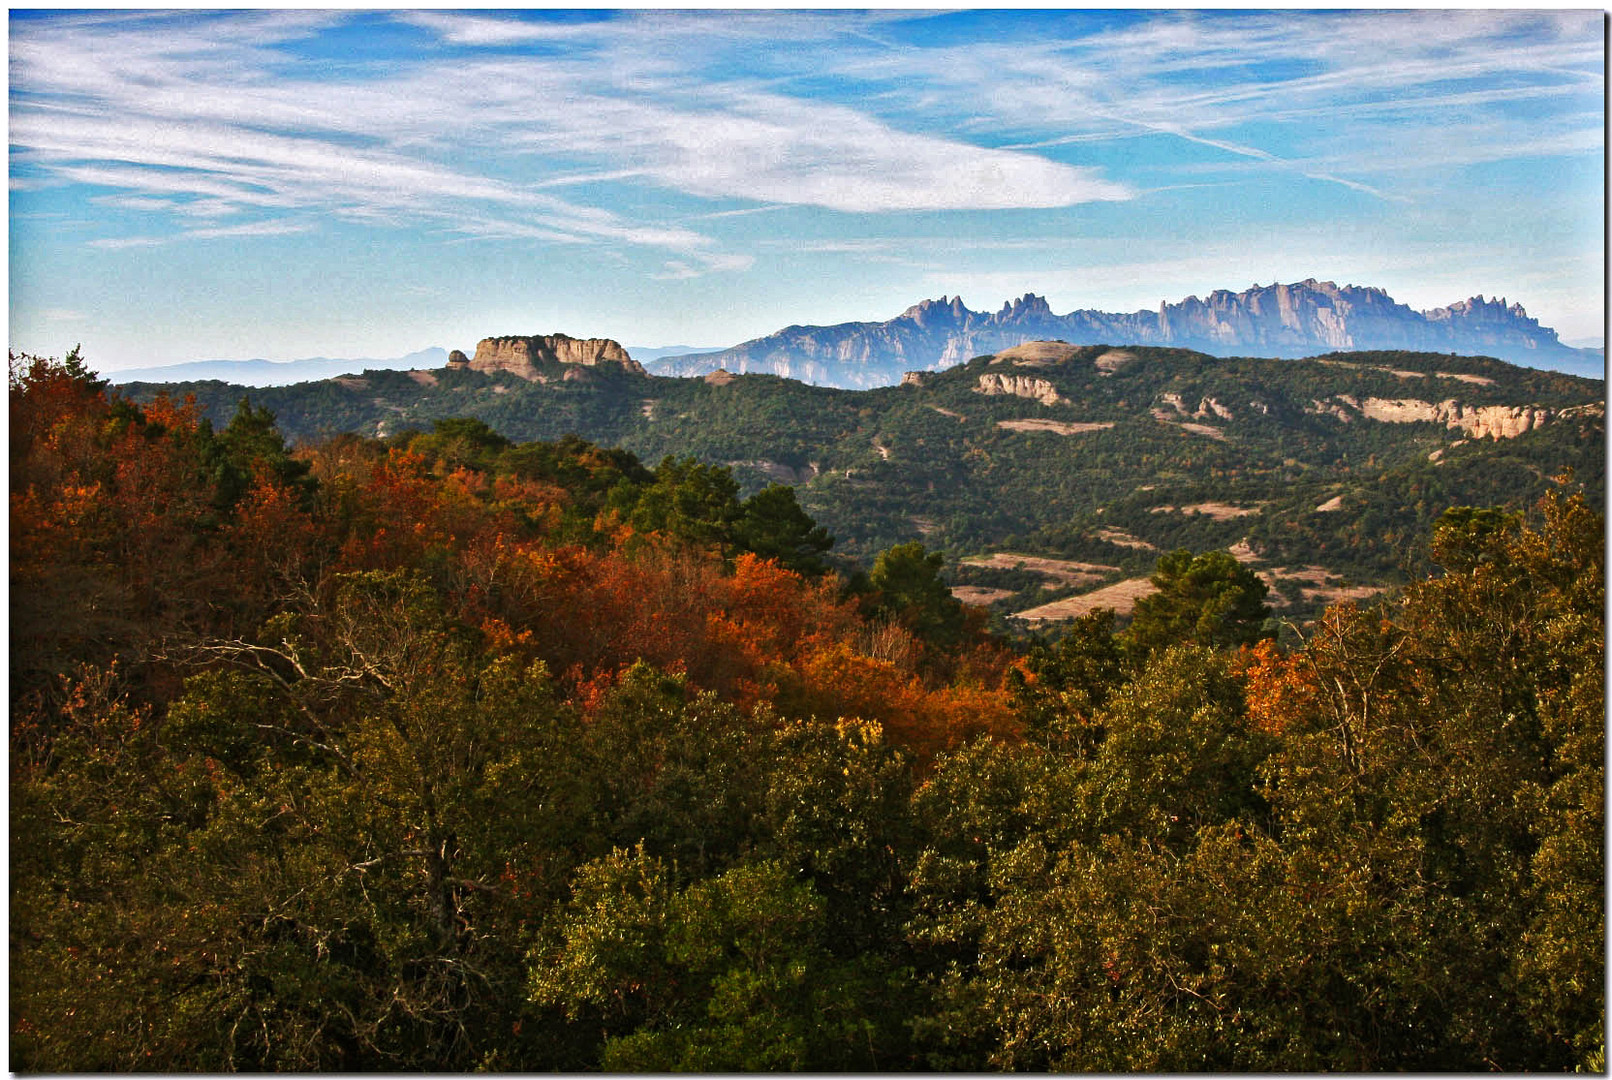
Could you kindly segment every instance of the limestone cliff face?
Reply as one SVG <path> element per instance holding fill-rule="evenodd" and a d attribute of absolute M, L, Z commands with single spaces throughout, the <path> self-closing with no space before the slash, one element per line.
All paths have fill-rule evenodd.
<path fill-rule="evenodd" d="M 1044 379 L 1010 374 L 988 373 L 980 376 L 976 392 L 988 395 L 1011 395 L 1032 399 L 1048 406 L 1067 402 L 1051 383 Z"/>
<path fill-rule="evenodd" d="M 1348 422 L 1358 417 L 1388 423 L 1432 422 L 1463 431 L 1469 437 L 1503 439 L 1513 438 L 1565 416 L 1584 411 L 1584 407 L 1560 411 L 1537 405 L 1465 405 L 1453 399 L 1435 403 L 1416 399 L 1355 398 L 1349 395 L 1337 395 L 1326 402 L 1317 401 L 1309 411 L 1336 416 Z"/>
<path fill-rule="evenodd" d="M 610 339 L 577 339 L 561 334 L 525 337 L 515 336 L 486 338 L 479 342 L 474 356 L 468 363 L 470 369 L 487 373 L 506 371 L 531 381 L 539 381 L 538 364 L 555 362 L 590 367 L 607 364 L 618 365 L 629 372 L 645 374 L 643 367 L 633 360 L 621 345 Z"/>
<path fill-rule="evenodd" d="M 1207 419 L 1213 417 L 1225 420 L 1233 419 L 1233 414 L 1229 407 L 1213 398 L 1201 398 L 1196 409 L 1189 409 L 1186 402 L 1179 393 L 1168 392 L 1161 394 L 1161 400 L 1175 409 L 1181 416 L 1193 419 Z"/>

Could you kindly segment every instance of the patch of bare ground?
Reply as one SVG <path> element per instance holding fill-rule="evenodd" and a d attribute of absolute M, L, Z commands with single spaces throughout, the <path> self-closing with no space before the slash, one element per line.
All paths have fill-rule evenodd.
<path fill-rule="evenodd" d="M 772 479 L 791 485 L 798 485 L 809 481 L 819 475 L 820 469 L 816 463 L 810 463 L 798 469 L 782 463 L 765 461 L 758 463 L 758 467 Z"/>
<path fill-rule="evenodd" d="M 1094 361 L 1094 366 L 1103 375 L 1109 375 L 1135 358 L 1133 354 L 1120 350 L 1110 350 L 1097 357 Z"/>
<path fill-rule="evenodd" d="M 1017 613 L 1012 617 L 1035 622 L 1069 619 L 1085 615 L 1099 608 L 1111 608 L 1121 615 L 1129 614 L 1138 600 L 1158 591 L 1147 577 L 1127 580 L 1074 597 L 1062 599 Z"/>
<path fill-rule="evenodd" d="M 640 407 L 641 415 L 647 418 L 652 418 L 656 402 L 652 399 L 642 401 Z"/>
<path fill-rule="evenodd" d="M 1330 366 L 1385 373 L 1402 379 L 1427 378 L 1429 373 L 1424 372 L 1405 370 L 1373 365 L 1365 365 L 1333 360 L 1321 360 L 1320 363 Z M 1471 374 L 1437 371 L 1431 374 L 1438 378 L 1455 380 L 1477 385 L 1494 385 L 1494 380 L 1488 377 Z"/>
<path fill-rule="evenodd" d="M 1151 411 L 1154 418 L 1167 425 L 1176 427 L 1190 433 L 1225 441 L 1228 437 L 1224 431 L 1209 425 L 1191 422 L 1174 420 L 1168 413 L 1158 409 Z"/>
<path fill-rule="evenodd" d="M 937 523 L 932 519 L 924 518 L 916 516 L 912 516 L 909 520 L 921 536 L 928 537 L 934 534 L 938 528 Z"/>
<path fill-rule="evenodd" d="M 704 376 L 703 380 L 706 384 L 716 386 L 722 386 L 730 384 L 735 381 L 736 377 L 733 373 L 729 372 L 724 369 L 718 369 Z"/>
<path fill-rule="evenodd" d="M 961 421 L 966 420 L 966 417 L 954 411 L 935 405 L 929 405 L 928 407 L 941 414 L 955 419 Z"/>
<path fill-rule="evenodd" d="M 420 385 L 433 387 L 438 385 L 438 380 L 435 374 L 428 370 L 418 369 L 414 369 L 407 372 L 410 378 Z"/>
<path fill-rule="evenodd" d="M 891 452 L 889 448 L 875 441 L 872 445 L 879 453 L 882 460 L 889 460 Z"/>
<path fill-rule="evenodd" d="M 951 587 L 951 593 L 956 599 L 965 604 L 977 606 L 987 606 L 996 601 L 1014 595 L 1012 590 L 969 585 L 959 585 Z"/>
<path fill-rule="evenodd" d="M 1248 563 L 1260 560 L 1258 554 L 1252 549 L 1247 540 L 1243 539 L 1226 550 L 1240 563 Z"/>
<path fill-rule="evenodd" d="M 1121 546 L 1141 550 L 1154 551 L 1159 550 L 1156 546 L 1122 530 L 1114 528 L 1106 528 L 1097 531 L 1094 535 L 1099 539 Z"/>
<path fill-rule="evenodd" d="M 1208 516 L 1217 521 L 1227 520 L 1260 513 L 1259 507 L 1240 507 L 1229 504 L 1214 502 L 1203 503 L 1180 506 L 1161 506 L 1151 508 L 1150 513 L 1180 513 L 1185 514 L 1194 513 Z"/>
<path fill-rule="evenodd" d="M 1350 586 L 1333 581 L 1334 575 L 1323 567 L 1311 565 L 1298 567 L 1277 567 L 1257 572 L 1271 590 L 1267 600 L 1273 607 L 1285 607 L 1290 602 L 1275 589 L 1279 581 L 1295 581 L 1300 583 L 1302 598 L 1306 601 L 1330 605 L 1345 601 L 1367 599 L 1384 591 L 1382 586 L 1360 585 Z"/>
<path fill-rule="evenodd" d="M 494 394 L 507 394 L 509 391 L 509 387 L 502 384 L 494 384 L 491 389 Z"/>
<path fill-rule="evenodd" d="M 1048 431 L 1067 436 L 1087 432 L 1108 429 L 1114 427 L 1114 422 L 1063 422 L 1051 420 L 1030 418 L 1030 419 L 998 421 L 996 426 L 1003 429 L 1023 432 Z"/>
<path fill-rule="evenodd" d="M 1426 378 L 1428 373 L 1422 372 L 1396 369 L 1375 365 L 1365 365 L 1341 361 L 1327 360 L 1321 360 L 1320 363 L 1330 366 L 1385 373 L 1390 374 L 1402 379 L 1419 378 Z"/>
<path fill-rule="evenodd" d="M 1340 494 L 1315 507 L 1315 512 L 1333 512 L 1341 510 L 1343 505 L 1343 496 Z"/>
<path fill-rule="evenodd" d="M 368 380 L 355 376 L 339 376 L 332 380 L 345 389 L 357 391 L 367 389 L 369 385 Z"/>
<path fill-rule="evenodd" d="M 1032 341 L 1008 348 L 996 354 L 992 362 L 1012 362 L 1017 366 L 1044 366 L 1066 362 L 1078 354 L 1080 348 L 1063 342 L 1047 341 Z"/>
<path fill-rule="evenodd" d="M 960 560 L 963 564 L 1000 569 L 1020 569 L 1040 574 L 1066 586 L 1083 586 L 1099 580 L 1120 568 L 1113 566 L 1001 552 L 990 555 L 970 557 Z"/>

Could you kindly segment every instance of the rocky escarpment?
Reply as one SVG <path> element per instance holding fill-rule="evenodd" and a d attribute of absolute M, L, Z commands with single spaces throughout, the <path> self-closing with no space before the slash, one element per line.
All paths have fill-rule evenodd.
<path fill-rule="evenodd" d="M 1229 407 L 1213 398 L 1202 398 L 1195 409 L 1189 409 L 1186 402 L 1180 394 L 1171 392 L 1162 393 L 1160 400 L 1174 408 L 1181 416 L 1193 419 L 1207 419 L 1212 417 L 1226 420 L 1233 419 L 1233 414 Z"/>
<path fill-rule="evenodd" d="M 1389 423 L 1431 422 L 1462 431 L 1469 437 L 1503 439 L 1513 438 L 1557 420 L 1582 415 L 1604 415 L 1604 406 L 1590 405 L 1557 410 L 1537 405 L 1465 405 L 1452 399 L 1436 403 L 1415 399 L 1358 398 L 1344 393 L 1325 400 L 1313 402 L 1307 411 L 1334 416 L 1347 422 L 1360 418 Z"/>
<path fill-rule="evenodd" d="M 1555 332 L 1527 316 L 1521 305 L 1478 297 L 1424 312 L 1415 311 L 1379 289 L 1307 279 L 1298 283 L 1255 286 L 1241 292 L 1220 291 L 1128 314 L 1085 310 L 1056 315 L 1043 297 L 1029 293 L 994 312 L 972 312 L 958 296 L 925 300 L 886 322 L 858 322 L 827 326 L 793 326 L 720 352 L 661 359 L 652 365 L 657 374 L 690 376 L 717 370 L 769 373 L 825 385 L 858 388 L 898 384 L 906 371 L 941 370 L 985 353 L 1000 354 L 1029 342 L 1052 341 L 1065 345 L 1156 345 L 1186 348 L 1217 355 L 1304 357 L 1339 350 L 1405 350 L 1487 355 L 1532 366 L 1551 364 L 1598 375 L 1603 359 L 1561 344 Z"/>
<path fill-rule="evenodd" d="M 1035 400 L 1048 406 L 1067 402 L 1051 383 L 1044 379 L 1012 374 L 987 373 L 979 376 L 976 392 L 987 395 L 1011 395 Z"/>
<path fill-rule="evenodd" d="M 542 336 L 513 336 L 485 338 L 479 342 L 474 356 L 465 365 L 470 369 L 490 374 L 504 370 L 530 381 L 545 381 L 540 366 L 556 363 L 589 367 L 612 364 L 635 374 L 645 374 L 644 370 L 619 343 L 610 339 L 577 339 L 561 334 Z"/>

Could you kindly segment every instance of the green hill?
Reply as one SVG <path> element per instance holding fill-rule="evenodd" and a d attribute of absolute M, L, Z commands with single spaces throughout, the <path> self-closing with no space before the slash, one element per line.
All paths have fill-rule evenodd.
<path fill-rule="evenodd" d="M 796 485 L 800 503 L 838 538 L 837 552 L 863 556 L 914 539 L 955 559 L 1008 552 L 1080 561 L 1101 569 L 1081 575 L 958 563 L 953 580 L 997 593 L 993 606 L 1006 614 L 1150 571 L 1160 551 L 1230 547 L 1262 571 L 1293 611 L 1426 570 L 1418 545 L 1439 513 L 1451 505 L 1527 505 L 1569 467 L 1599 508 L 1604 502 L 1604 383 L 1483 358 L 1401 352 L 1335 354 L 1302 360 L 1210 356 L 1188 350 L 1037 343 L 912 378 L 904 385 L 856 392 L 817 387 L 762 374 L 678 380 L 555 363 L 545 383 L 474 371 L 367 371 L 364 375 L 254 391 L 217 382 L 125 386 L 131 398 L 191 394 L 216 425 L 225 422 L 243 396 L 272 410 L 289 439 L 306 442 L 343 431 L 390 437 L 450 417 L 477 417 L 516 442 L 572 435 L 629 450 L 650 463 L 672 453 L 730 466 L 746 494 L 776 480 Z"/>

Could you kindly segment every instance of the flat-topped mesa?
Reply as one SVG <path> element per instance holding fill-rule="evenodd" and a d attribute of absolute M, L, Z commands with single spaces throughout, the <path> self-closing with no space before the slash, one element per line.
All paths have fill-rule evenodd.
<path fill-rule="evenodd" d="M 626 371 L 637 374 L 645 374 L 643 367 L 616 341 L 609 339 L 575 339 L 563 334 L 543 336 L 511 336 L 486 338 L 479 342 L 474 356 L 469 362 L 470 369 L 490 374 L 499 371 L 506 371 L 530 381 L 539 381 L 538 364 L 558 362 L 592 367 L 605 364 L 618 364 Z"/>

